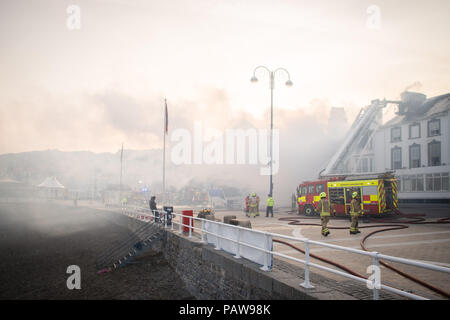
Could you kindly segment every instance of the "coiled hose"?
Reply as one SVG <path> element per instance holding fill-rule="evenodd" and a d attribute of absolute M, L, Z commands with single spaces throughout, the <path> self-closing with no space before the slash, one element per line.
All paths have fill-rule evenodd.
<path fill-rule="evenodd" d="M 377 222 L 386 224 L 382 224 L 363 226 L 358 227 L 361 228 L 373 228 L 386 227 L 383 229 L 375 230 L 364 237 L 360 243 L 362 250 L 369 251 L 365 246 L 365 241 L 371 236 L 377 233 L 388 231 L 404 229 L 410 227 L 406 224 L 435 224 L 450 223 L 450 218 L 442 218 L 435 221 L 425 221 L 424 214 L 404 214 L 397 210 L 393 213 L 395 218 L 406 218 L 409 220 L 399 221 L 383 220 L 377 219 Z M 450 293 L 433 285 L 423 281 L 390 265 L 386 262 L 380 261 L 380 264 L 393 271 L 449 299 L 450 297 Z M 351 274 L 362 278 L 367 279 L 364 275 L 361 275 L 343 265 L 328 259 L 310 253 L 311 257 L 332 265 Z M 281 221 L 289 221 L 288 225 L 317 226 L 321 226 L 321 224 L 313 223 L 302 223 L 299 219 L 301 218 L 288 217 L 278 219 Z M 305 253 L 302 249 L 285 241 L 274 239 L 273 241 L 286 245 L 300 252 Z M 348 229 L 348 227 L 332 227 L 328 226 L 329 229 Z M 312 220 L 316 218 L 308 218 Z"/>

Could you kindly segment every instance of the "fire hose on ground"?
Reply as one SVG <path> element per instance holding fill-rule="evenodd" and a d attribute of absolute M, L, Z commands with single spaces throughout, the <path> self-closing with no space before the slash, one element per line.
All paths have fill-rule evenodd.
<path fill-rule="evenodd" d="M 377 233 L 388 231 L 410 228 L 407 224 L 443 224 L 450 223 L 450 218 L 442 218 L 435 221 L 425 221 L 424 214 L 404 214 L 397 210 L 395 213 L 395 217 L 408 218 L 408 220 L 404 221 L 377 220 L 377 222 L 388 224 L 361 226 L 358 228 L 375 228 L 386 227 L 386 228 L 373 231 L 364 237 L 360 242 L 361 248 L 365 251 L 369 251 L 365 246 L 365 241 L 371 236 Z M 386 262 L 380 261 L 380 264 L 404 277 L 413 281 L 449 299 L 450 297 L 450 293 L 433 285 L 423 281 L 390 265 Z M 366 279 L 368 278 L 363 275 L 361 275 L 343 265 L 311 253 L 309 255 L 314 258 L 323 262 L 330 264 L 355 276 Z M 299 220 L 306 218 L 289 217 L 284 218 L 280 218 L 279 221 L 290 221 L 288 225 L 317 226 L 321 226 L 321 224 L 313 223 L 303 223 Z M 305 251 L 298 247 L 285 241 L 274 239 L 273 241 L 286 245 L 304 254 L 305 254 Z M 348 229 L 348 227 L 332 227 L 328 226 L 329 229 Z M 316 218 L 308 218 L 312 220 Z"/>

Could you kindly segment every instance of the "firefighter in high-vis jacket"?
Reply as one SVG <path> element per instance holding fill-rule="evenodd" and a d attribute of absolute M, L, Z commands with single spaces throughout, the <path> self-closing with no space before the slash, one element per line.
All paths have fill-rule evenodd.
<path fill-rule="evenodd" d="M 271 217 L 273 217 L 273 212 L 274 200 L 271 194 L 268 194 L 268 197 L 266 203 L 266 217 L 269 217 L 269 213 L 271 213 Z"/>
<path fill-rule="evenodd" d="M 358 217 L 364 213 L 362 209 L 361 210 L 361 206 L 358 193 L 353 191 L 352 196 L 351 206 L 350 209 L 351 219 L 350 234 L 354 235 L 360 233 L 359 229 L 358 228 Z"/>
<path fill-rule="evenodd" d="M 250 218 L 253 214 L 254 219 L 258 214 L 257 213 L 257 204 L 258 206 L 256 194 L 254 192 L 250 195 L 252 196 L 249 199 L 249 216 Z"/>
<path fill-rule="evenodd" d="M 320 200 L 318 203 L 317 210 L 320 214 L 322 228 L 321 233 L 324 236 L 328 236 L 330 233 L 328 227 L 327 229 L 327 225 L 330 219 L 331 212 L 336 213 L 335 209 L 334 208 L 326 198 L 326 194 L 327 193 L 323 192 L 320 195 Z"/>

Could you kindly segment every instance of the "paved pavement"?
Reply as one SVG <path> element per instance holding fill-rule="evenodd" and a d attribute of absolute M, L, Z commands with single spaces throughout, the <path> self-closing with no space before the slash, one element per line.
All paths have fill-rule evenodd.
<path fill-rule="evenodd" d="M 368 239 L 365 243 L 368 250 L 375 251 L 388 255 L 406 258 L 434 264 L 450 268 L 450 224 L 424 224 L 414 225 L 410 224 L 407 229 L 387 231 L 375 234 Z M 266 218 L 264 213 L 255 218 L 246 218 L 243 212 L 232 211 L 216 211 L 216 218 L 221 219 L 226 215 L 235 215 L 241 219 L 249 219 L 254 229 L 302 238 L 306 238 L 347 247 L 361 249 L 360 243 L 364 236 L 370 232 L 384 228 L 361 229 L 361 235 L 350 235 L 348 229 L 330 230 L 332 234 L 324 238 L 320 232 L 320 226 L 305 226 L 289 225 L 288 221 L 279 220 L 279 218 L 299 218 L 299 222 L 320 224 L 319 218 L 312 219 L 278 210 L 273 218 Z M 334 250 L 313 245 L 310 252 L 344 265 L 361 274 L 366 274 L 367 267 L 372 264 L 371 258 L 352 253 Z M 382 283 L 388 285 L 434 299 L 442 299 L 440 295 L 386 268 L 381 266 Z M 405 272 L 409 273 L 450 293 L 450 275 L 448 274 L 395 263 L 390 263 L 394 266 Z M 429 205 L 415 208 L 409 204 L 405 212 L 420 213 L 427 209 L 427 221 L 437 220 L 434 218 L 450 217 L 450 208 L 439 204 L 434 212 Z M 303 254 L 283 244 L 274 243 L 274 250 L 303 260 Z M 340 218 L 332 218 L 328 227 L 348 227 L 350 221 Z M 313 268 L 311 272 L 344 282 L 346 278 Z M 360 227 L 377 224 L 376 222 L 366 223 L 360 221 Z M 311 261 L 318 264 L 333 267 L 313 258 Z M 300 242 L 290 241 L 300 248 L 304 249 L 304 245 Z"/>

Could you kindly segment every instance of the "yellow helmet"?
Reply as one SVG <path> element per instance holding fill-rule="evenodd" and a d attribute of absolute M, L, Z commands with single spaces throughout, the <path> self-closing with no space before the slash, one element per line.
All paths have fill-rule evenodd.
<path fill-rule="evenodd" d="M 357 192 L 353 192 L 352 195 L 353 198 L 355 198 L 359 195 L 358 194 Z"/>
<path fill-rule="evenodd" d="M 325 192 L 321 192 L 320 195 L 321 198 L 326 198 L 326 193 Z"/>
<path fill-rule="evenodd" d="M 253 197 L 257 195 L 253 192 L 251 195 L 252 195 Z"/>

